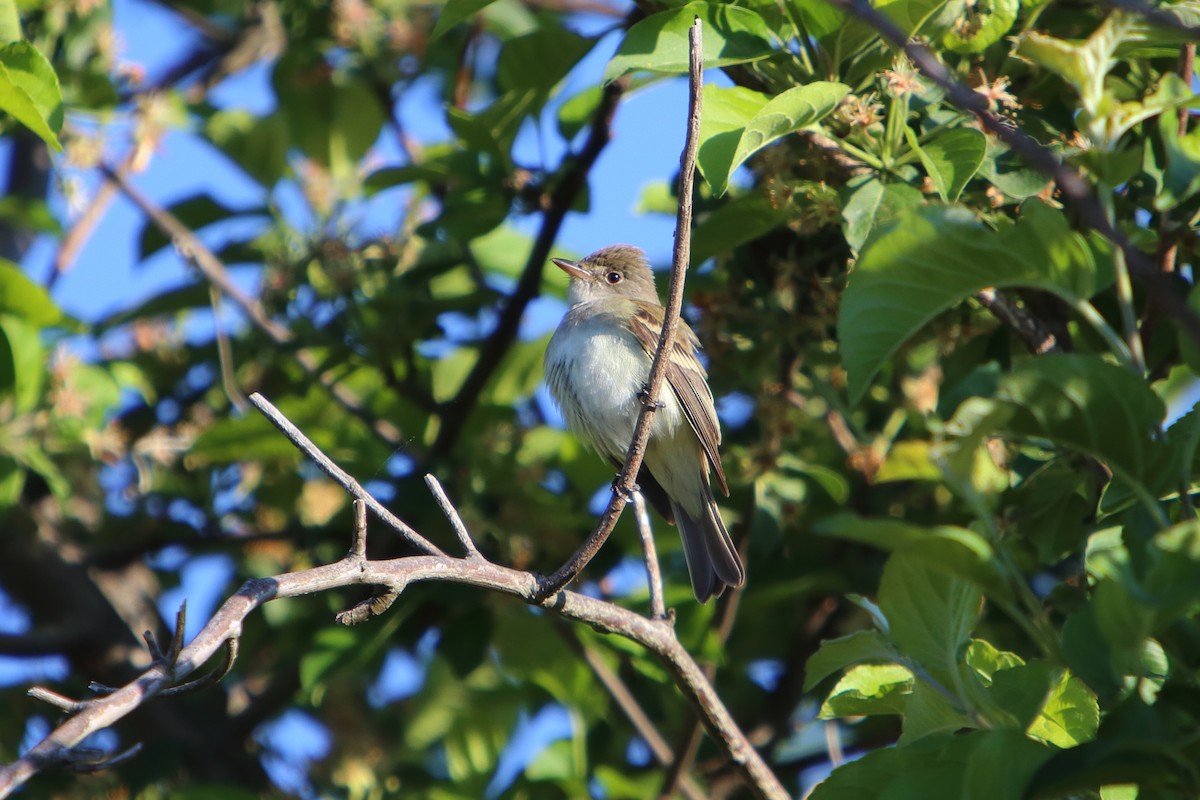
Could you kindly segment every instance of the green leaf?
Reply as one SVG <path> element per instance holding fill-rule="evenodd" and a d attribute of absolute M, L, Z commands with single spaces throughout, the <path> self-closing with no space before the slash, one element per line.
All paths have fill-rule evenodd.
<path fill-rule="evenodd" d="M 888 559 L 880 584 L 878 603 L 889 623 L 889 637 L 903 653 L 915 659 L 936 679 L 946 686 L 954 686 L 960 660 L 980 616 L 982 598 L 979 589 L 970 582 L 951 576 L 929 564 L 917 554 L 897 551 Z"/>
<path fill-rule="evenodd" d="M 1163 173 L 1161 190 L 1154 196 L 1154 207 L 1161 211 L 1171 210 L 1200 191 L 1200 133 L 1195 128 L 1180 136 L 1175 118 L 1163 118 L 1157 126 L 1165 155 L 1165 169 Z"/>
<path fill-rule="evenodd" d="M 1083 681 L 1063 670 L 1040 711 L 1028 730 L 1029 735 L 1047 743 L 1063 748 L 1071 748 L 1095 739 L 1099 728 L 1100 712 L 1096 696 Z"/>
<path fill-rule="evenodd" d="M 725 192 L 733 172 L 754 153 L 783 136 L 814 124 L 835 110 L 850 88 L 842 83 L 815 82 L 807 85 L 794 87 L 768 100 L 763 95 L 737 87 L 725 89 L 709 84 L 703 88 L 704 114 L 701 121 L 700 140 L 697 165 L 715 194 L 719 196 Z"/>
<path fill-rule="evenodd" d="M 1037 437 L 1087 453 L 1103 461 L 1124 479 L 1134 484 L 1157 483 L 1170 460 L 1166 445 L 1156 440 L 1156 429 L 1165 416 L 1165 406 L 1143 379 L 1126 369 L 1106 362 L 1097 356 L 1080 354 L 1054 354 L 1024 361 L 1001 380 L 995 397 L 1013 408 L 1013 413 L 1003 425 L 1004 429 L 1021 435 Z"/>
<path fill-rule="evenodd" d="M 816 533 L 864 543 L 895 553 L 903 553 L 920 560 L 923 564 L 944 574 L 969 581 L 998 599 L 1011 600 L 1011 591 L 996 561 L 992 547 L 982 536 L 964 528 L 950 526 L 924 527 L 898 520 L 862 518 L 852 514 L 838 514 L 821 520 L 814 528 Z"/>
<path fill-rule="evenodd" d="M 203 128 L 204 134 L 226 157 L 232 160 L 252 178 L 265 187 L 272 187 L 285 174 L 289 142 L 288 123 L 280 111 L 261 117 L 257 117 L 244 110 L 234 109 L 216 112 L 206 121 Z"/>
<path fill-rule="evenodd" d="M 608 83 L 631 71 L 642 70 L 665 73 L 683 74 L 689 70 L 689 47 L 688 32 L 697 16 L 701 19 L 703 38 L 703 67 L 710 68 L 757 61 L 773 54 L 772 41 L 774 37 L 763 19 L 753 11 L 736 6 L 704 2 L 693 2 L 678 8 L 654 14 L 631 26 L 604 72 L 603 81 Z"/>
<path fill-rule="evenodd" d="M 886 184 L 873 176 L 853 191 L 843 207 L 843 231 L 847 242 L 855 252 L 859 252 L 874 232 L 885 228 L 897 219 L 905 216 L 926 203 L 926 198 L 918 189 L 907 184 L 899 183 Z"/>
<path fill-rule="evenodd" d="M 225 417 L 206 430 L 194 441 L 189 451 L 189 458 L 197 459 L 199 463 L 235 463 L 245 460 L 247 452 L 252 452 L 258 460 L 294 463 L 298 457 L 294 447 L 261 415 L 255 414 L 239 417 Z"/>
<path fill-rule="evenodd" d="M 493 2 L 495 0 L 447 0 L 439 15 L 437 22 L 430 36 L 430 43 L 438 39 L 451 28 L 467 19 Z"/>
<path fill-rule="evenodd" d="M 732 199 L 704 217 L 696 227 L 693 235 L 692 248 L 693 263 L 700 264 L 708 259 L 732 250 L 737 246 L 764 236 L 784 222 L 786 213 L 774 205 L 769 198 L 755 195 L 748 195 Z M 674 198 L 671 198 L 672 214 L 674 210 Z"/>
<path fill-rule="evenodd" d="M 11 392 L 14 410 L 21 414 L 33 411 L 40 405 L 47 371 L 46 359 L 39 328 L 24 319 L 6 314 L 0 314 L 0 372 L 0 396 L 6 396 Z"/>
<path fill-rule="evenodd" d="M 910 127 L 904 128 L 909 144 L 916 152 L 943 201 L 952 203 L 957 201 L 963 189 L 980 168 L 987 150 L 987 142 L 983 134 L 972 128 L 956 128 L 945 131 L 923 146 L 919 144 Z"/>
<path fill-rule="evenodd" d="M 935 687 L 927 681 L 918 680 L 914 683 L 912 692 L 904 711 L 901 736 L 897 743 L 901 745 L 908 745 L 930 737 L 937 737 L 977 726 L 968 715 L 954 705 L 944 693 L 944 687 Z"/>
<path fill-rule="evenodd" d="M 1095 263 L 1090 249 L 1079 235 L 1073 231 L 1062 214 L 1036 201 L 1026 202 L 1018 224 L 996 232 L 983 227 L 964 208 L 932 207 L 908 214 L 892 228 L 873 239 L 851 273 L 839 312 L 838 331 L 851 401 L 859 402 L 873 376 L 903 343 L 937 315 L 986 287 L 1024 286 L 1044 289 L 1073 302 L 1090 296 L 1095 286 Z"/>
<path fill-rule="evenodd" d="M 287 140 L 319 164 L 328 168 L 336 179 L 357 179 L 358 163 L 378 138 L 385 116 L 379 97 L 365 78 L 348 70 L 334 70 L 321 55 L 302 48 L 288 48 L 275 65 L 271 81 L 279 100 L 279 113 L 284 121 Z"/>
<path fill-rule="evenodd" d="M 233 209 L 220 202 L 207 192 L 202 192 L 180 200 L 169 206 L 167 210 L 193 231 L 198 231 L 209 225 L 234 219 L 260 218 L 265 221 L 269 212 L 265 207 L 256 207 L 243 209 Z M 140 258 L 144 260 L 170 244 L 171 240 L 153 221 L 145 220 L 140 239 Z"/>
<path fill-rule="evenodd" d="M 976 2 L 964 3 L 963 13 L 943 38 L 943 44 L 952 52 L 964 54 L 980 53 L 999 41 L 1007 34 L 1016 20 L 1020 5 L 1019 0 L 977 0 Z"/>
<path fill-rule="evenodd" d="M 1020 731 L 1008 730 L 977 731 L 971 734 L 973 744 L 963 778 L 963 787 L 973 800 L 1015 800 L 1026 797 L 1027 787 L 1041 766 L 1053 756 L 1056 751 L 1026 737 Z"/>
<path fill-rule="evenodd" d="M 914 677 L 908 668 L 897 664 L 860 664 L 852 667 L 838 682 L 822 705 L 818 715 L 822 719 L 871 715 L 903 714 L 913 687 Z"/>
<path fill-rule="evenodd" d="M 496 79 L 501 92 L 526 91 L 532 89 L 538 93 L 540 106 L 577 63 L 591 50 L 597 40 L 583 37 L 558 27 L 543 26 L 530 33 L 506 41 L 501 49 L 496 68 Z"/>
<path fill-rule="evenodd" d="M 63 118 L 61 91 L 57 76 L 47 60 L 35 47 L 27 42 L 14 41 L 0 47 L 0 109 L 14 117 L 57 151 L 63 151 L 56 134 L 61 130 Z"/>
<path fill-rule="evenodd" d="M 64 316 L 44 288 L 28 279 L 18 266 L 4 259 L 0 259 L 0 312 L 21 318 L 38 327 L 52 326 L 64 321 Z"/>
<path fill-rule="evenodd" d="M 0 5 L 0 43 L 7 43 L 17 41 L 22 38 L 20 19 L 16 0 L 4 0 Z"/>
<path fill-rule="evenodd" d="M 804 692 L 809 691 L 828 676 L 853 664 L 868 662 L 897 662 L 901 659 L 900 655 L 881 632 L 874 630 L 861 630 L 839 638 L 823 641 L 817 651 L 809 658 L 805 668 Z"/>

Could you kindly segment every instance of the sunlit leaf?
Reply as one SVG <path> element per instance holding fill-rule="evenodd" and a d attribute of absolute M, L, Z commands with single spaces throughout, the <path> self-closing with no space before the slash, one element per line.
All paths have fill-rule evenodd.
<path fill-rule="evenodd" d="M 770 99 L 756 93 L 736 87 L 724 89 L 708 83 L 703 90 L 704 115 L 701 120 L 700 141 L 697 165 L 715 194 L 723 194 L 734 171 L 754 153 L 783 136 L 814 124 L 833 111 L 850 90 L 842 83 L 816 82 L 807 85 L 794 87 Z"/>
<path fill-rule="evenodd" d="M 898 224 L 874 239 L 855 266 L 840 307 L 838 327 L 843 362 L 847 372 L 851 400 L 860 400 L 874 374 L 900 345 L 941 312 L 987 287 L 1026 286 L 1044 289 L 1070 300 L 1090 297 L 1096 282 L 1094 256 L 1061 214 L 1039 203 L 1029 202 L 1016 225 L 997 231 L 988 230 L 963 208 L 935 207 L 909 214 Z"/>
<path fill-rule="evenodd" d="M 620 46 L 605 70 L 603 79 L 607 83 L 635 69 L 669 73 L 687 73 L 689 61 L 688 32 L 697 16 L 701 19 L 703 31 L 703 67 L 710 68 L 754 61 L 771 56 L 773 37 L 764 20 L 751 10 L 737 6 L 703 2 L 693 2 L 681 7 L 654 14 L 634 24 L 627 32 Z"/>

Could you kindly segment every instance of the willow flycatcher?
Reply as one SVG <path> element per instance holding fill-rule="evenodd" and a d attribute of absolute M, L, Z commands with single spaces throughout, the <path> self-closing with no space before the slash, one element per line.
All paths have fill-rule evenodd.
<path fill-rule="evenodd" d="M 548 344 L 545 360 L 548 385 L 570 428 L 616 466 L 623 466 L 641 405 L 665 313 L 656 291 L 653 273 L 640 248 L 616 244 L 597 251 L 578 262 L 555 258 L 550 260 L 570 276 L 569 309 Z M 678 524 L 694 593 L 700 602 L 744 581 L 744 568 L 718 511 L 710 482 L 710 467 L 726 496 L 729 491 L 718 452 L 721 432 L 705 370 L 696 355 L 699 343 L 693 331 L 681 319 L 668 361 L 662 405 L 654 414 L 649 442 L 637 481 L 643 493 L 667 521 Z"/>

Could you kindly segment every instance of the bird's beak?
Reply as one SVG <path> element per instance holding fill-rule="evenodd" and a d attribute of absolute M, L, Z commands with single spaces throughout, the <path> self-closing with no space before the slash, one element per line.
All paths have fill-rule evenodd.
<path fill-rule="evenodd" d="M 579 266 L 578 262 L 568 260 L 559 258 L 551 258 L 550 261 L 569 275 L 572 279 L 585 280 L 590 276 L 587 272 Z"/>

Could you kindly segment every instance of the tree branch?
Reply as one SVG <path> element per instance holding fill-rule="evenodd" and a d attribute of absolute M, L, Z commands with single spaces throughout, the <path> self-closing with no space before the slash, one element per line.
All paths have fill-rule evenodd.
<path fill-rule="evenodd" d="M 538 296 L 542 271 L 565 217 L 586 185 L 588 174 L 610 139 L 612 120 L 619 100 L 629 85 L 626 79 L 620 79 L 605 86 L 600 103 L 593 117 L 590 133 L 584 146 L 562 177 L 552 194 L 542 224 L 516 287 L 500 314 L 495 328 L 480 346 L 478 359 L 455 396 L 444 404 L 438 434 L 427 455 L 431 461 L 450 451 L 454 446 L 478 400 L 480 394 L 498 367 L 517 334 L 522 316 L 529 303 Z"/>
<path fill-rule="evenodd" d="M 294 336 L 287 327 L 268 316 L 259 302 L 245 293 L 234 283 L 225 266 L 203 243 L 196 234 L 175 216 L 146 197 L 129 182 L 123 170 L 102 165 L 98 168 L 106 178 L 117 186 L 175 245 L 186 260 L 197 268 L 207 281 L 233 302 L 249 320 L 275 344 L 285 346 L 293 344 Z M 315 356 L 307 349 L 297 349 L 294 354 L 296 361 L 308 376 L 320 385 L 345 409 L 368 425 L 372 431 L 390 446 L 399 447 L 405 444 L 403 437 L 393 424 L 374 415 L 356 394 L 334 380 L 322 369 Z"/>
<path fill-rule="evenodd" d="M 1163 274 L 1109 219 L 1101 203 L 1082 176 L 1057 158 L 1052 152 L 1023 130 L 1000 117 L 990 110 L 984 97 L 953 77 L 929 49 L 909 39 L 898 26 L 866 0 L 827 0 L 832 4 L 858 18 L 876 30 L 886 40 L 903 51 L 922 73 L 946 92 L 946 96 L 954 105 L 976 117 L 983 128 L 1006 144 L 1032 167 L 1053 179 L 1062 195 L 1074 209 L 1083 223 L 1110 241 L 1124 254 L 1131 276 L 1146 287 L 1148 293 L 1196 344 L 1200 347 L 1200 316 L 1193 312 L 1169 276 Z"/>
<path fill-rule="evenodd" d="M 658 398 L 665 376 L 668 359 L 666 355 L 673 345 L 681 313 L 685 273 L 689 265 L 692 215 L 692 199 L 699 132 L 703 78 L 701 25 L 698 16 L 689 31 L 689 106 L 685 144 L 680 160 L 679 205 L 677 213 L 671 278 L 664 320 L 650 370 L 642 408 L 638 417 L 623 468 L 613 486 L 612 498 L 596 527 L 576 553 L 545 582 L 538 597 L 548 597 L 569 583 L 597 553 L 613 530 L 635 486 L 635 480 L 642 463 L 650 433 L 653 415 L 659 406 Z"/>

